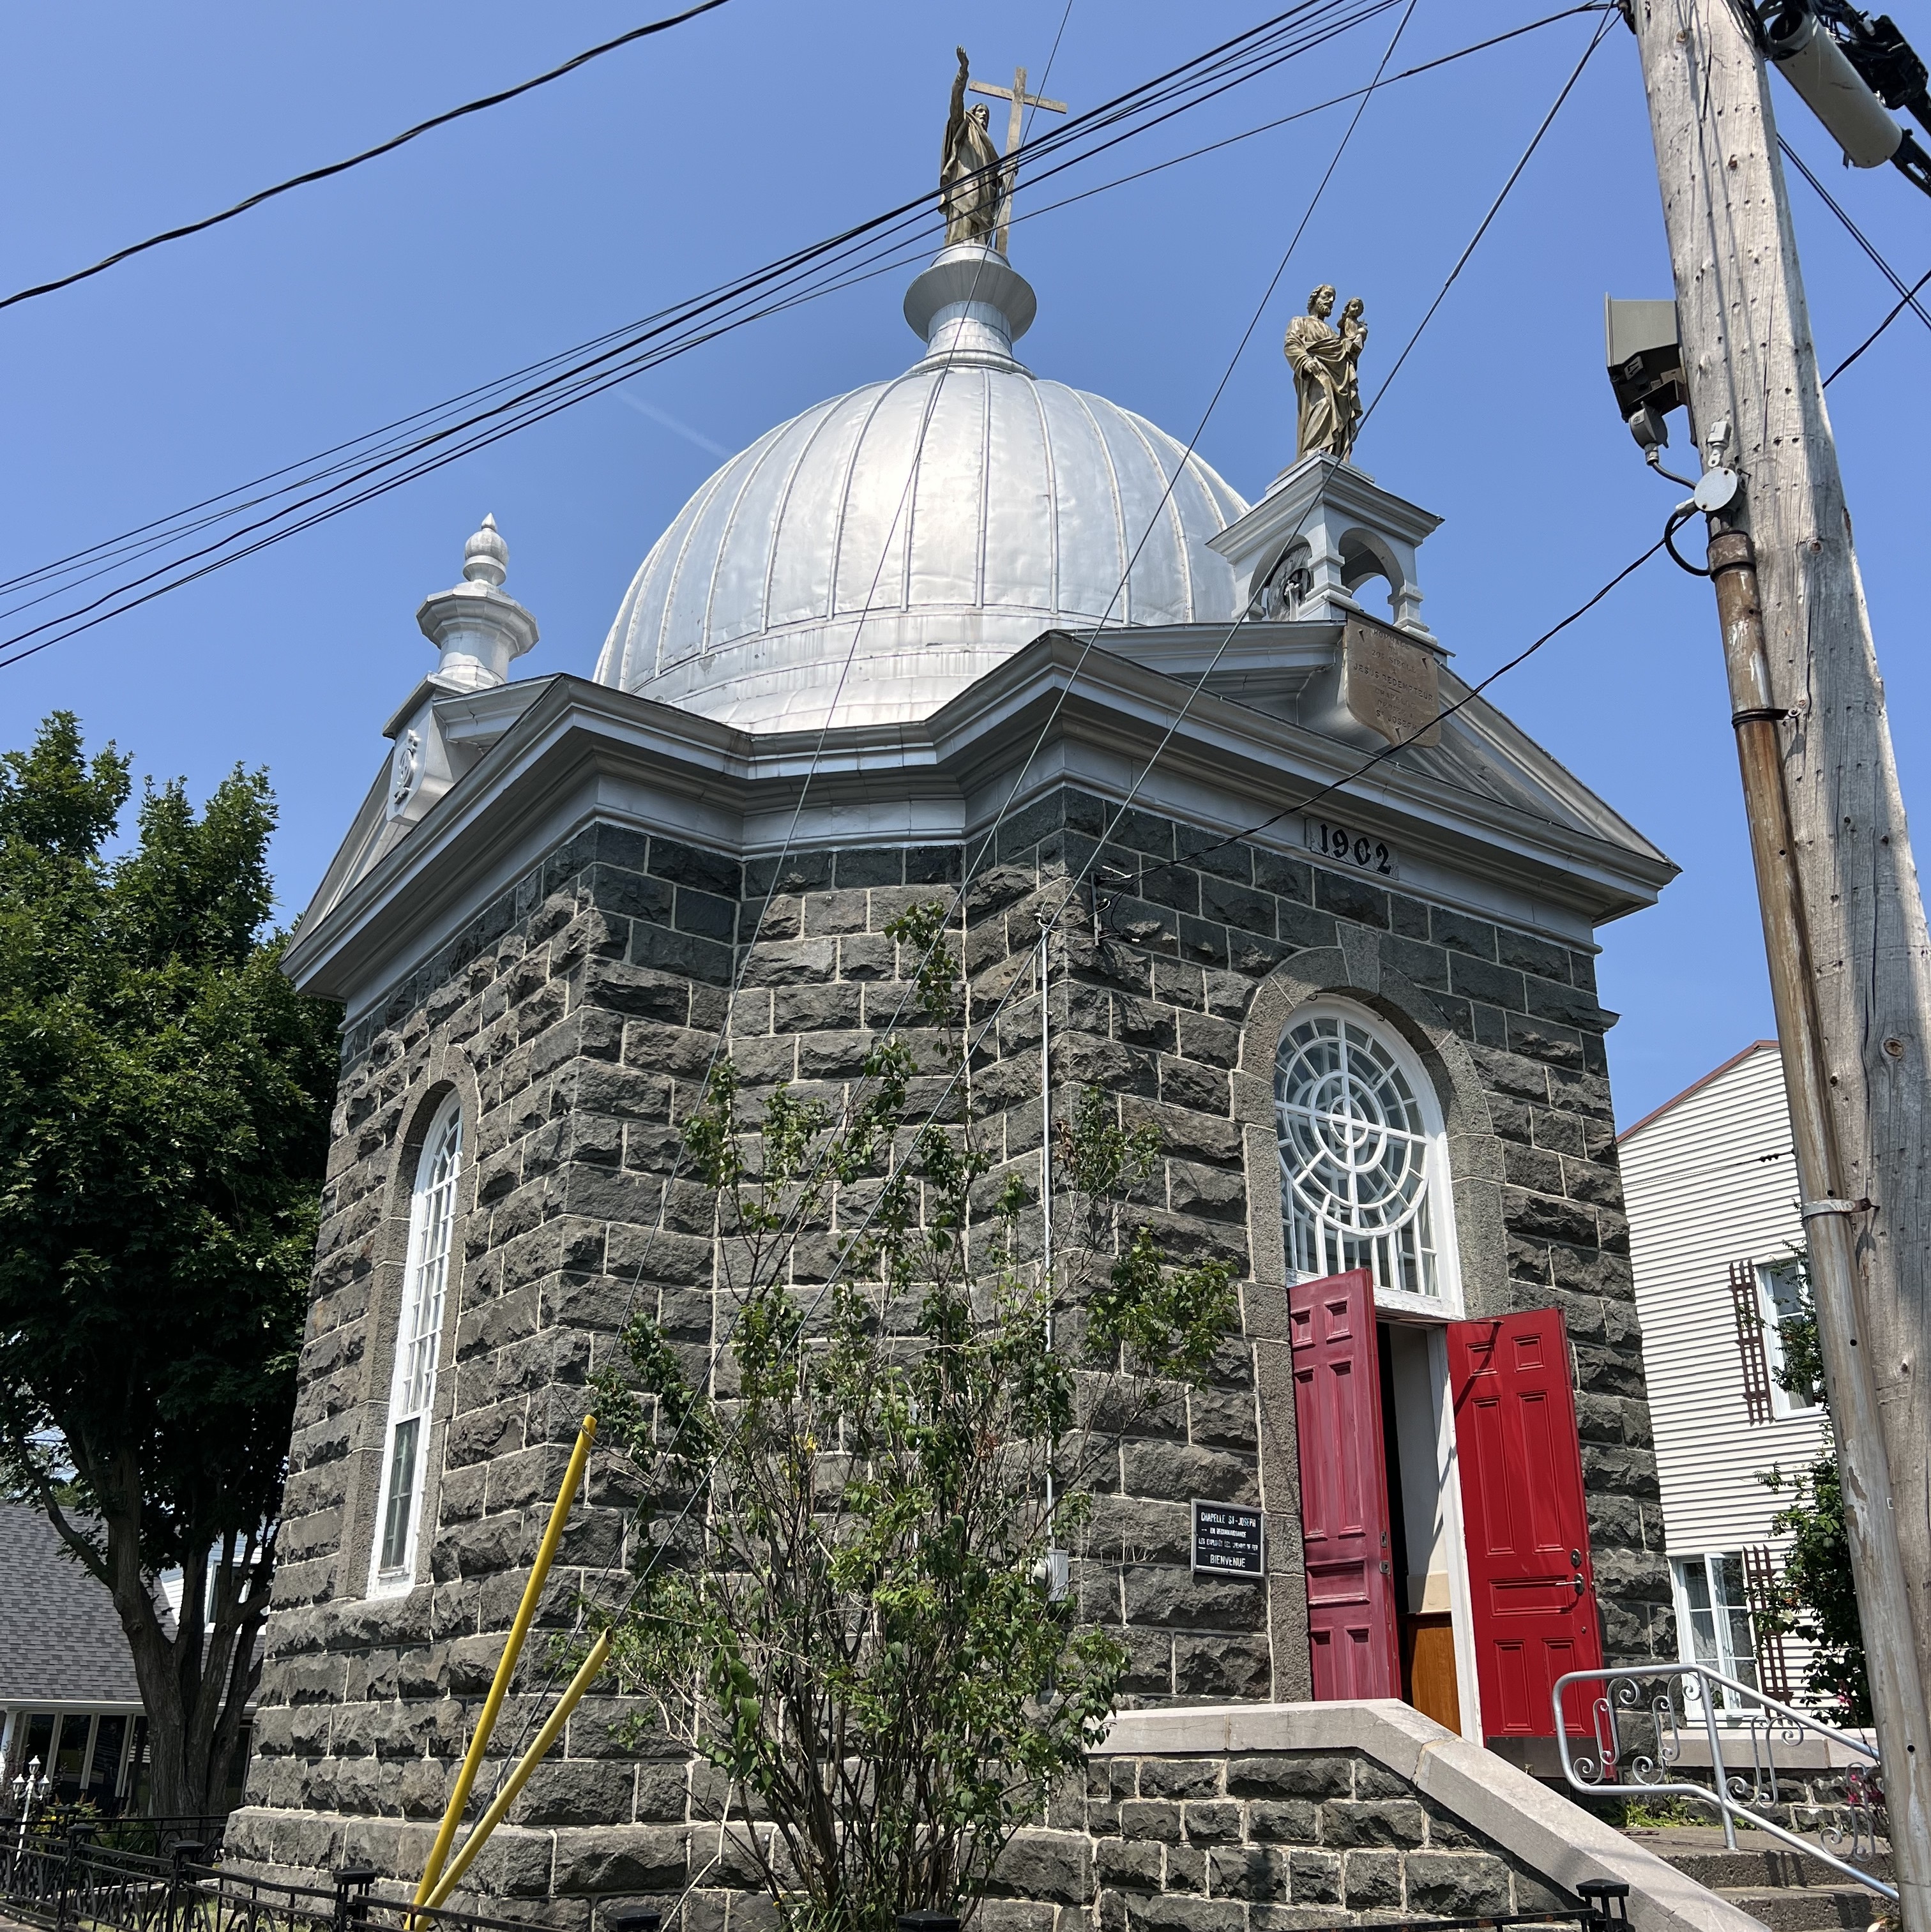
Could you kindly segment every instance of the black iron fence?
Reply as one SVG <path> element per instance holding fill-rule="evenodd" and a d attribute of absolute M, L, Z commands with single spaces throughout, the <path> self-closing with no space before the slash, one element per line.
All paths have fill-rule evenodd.
<path fill-rule="evenodd" d="M 103 1849 L 152 1857 L 170 1858 L 175 1844 L 188 1842 L 200 1846 L 212 1857 L 222 1845 L 227 1820 L 225 1814 L 157 1816 L 128 1816 L 103 1820 L 86 1834 L 89 1844 Z"/>
<path fill-rule="evenodd" d="M 179 1838 L 165 1857 L 116 1849 L 74 1833 L 60 1840 L 11 1833 L 0 1840 L 0 1898 L 11 1916 L 61 1932 L 538 1932 L 530 1924 L 446 1907 L 428 1911 L 374 1896 L 377 1872 L 366 1866 L 348 1865 L 335 1872 L 331 1888 L 258 1880 L 208 1862 L 209 1846 Z"/>
<path fill-rule="evenodd" d="M 149 1856 L 92 1842 L 86 1832 L 74 1832 L 58 1840 L 12 1830 L 0 1838 L 0 1902 L 11 1916 L 56 1932 L 544 1932 L 529 1922 L 500 1919 L 447 1906 L 431 1910 L 374 1895 L 377 1874 L 368 1865 L 347 1865 L 336 1870 L 330 1888 L 259 1880 L 206 1862 L 210 1849 L 191 1839 L 178 1839 L 168 1856 Z M 1377 1922 L 1374 1932 L 1512 1932 L 1533 1927 L 1542 1932 L 1628 1932 L 1627 1885 L 1599 1881 L 1579 1886 L 1580 1908 L 1501 1916 Z M 605 1916 L 609 1932 L 657 1932 L 662 1915 L 653 1907 L 617 1910 Z M 945 1913 L 911 1913 L 898 1918 L 899 1932 L 958 1932 L 959 1920 Z"/>

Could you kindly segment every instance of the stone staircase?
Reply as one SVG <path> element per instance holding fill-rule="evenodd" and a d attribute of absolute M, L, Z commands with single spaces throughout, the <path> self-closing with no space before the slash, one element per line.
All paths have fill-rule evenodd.
<path fill-rule="evenodd" d="M 1846 1880 L 1823 1862 L 1797 1852 L 1763 1834 L 1739 1827 L 1737 1850 L 1728 1850 L 1721 1826 L 1624 1826 L 1623 1834 L 1776 1932 L 1860 1932 L 1891 1909 L 1888 1900 Z M 1891 1861 L 1885 1856 L 1862 1862 L 1875 1877 L 1891 1882 Z"/>

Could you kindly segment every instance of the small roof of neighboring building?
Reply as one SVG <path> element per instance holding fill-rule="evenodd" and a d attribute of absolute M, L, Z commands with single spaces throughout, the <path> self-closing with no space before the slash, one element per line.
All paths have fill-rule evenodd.
<path fill-rule="evenodd" d="M 73 1557 L 44 1512 L 28 1505 L 0 1504 L 0 1703 L 17 1706 L 38 1703 L 126 1704 L 140 1701 L 131 1653 L 108 1590 Z"/>
<path fill-rule="evenodd" d="M 1754 1054 L 1767 1050 L 1776 1051 L 1779 1044 L 1775 1039 L 1756 1040 L 1704 1075 L 1675 1096 L 1656 1108 L 1616 1136 L 1619 1144 L 1624 1142 L 1668 1114 L 1710 1084 Z"/>

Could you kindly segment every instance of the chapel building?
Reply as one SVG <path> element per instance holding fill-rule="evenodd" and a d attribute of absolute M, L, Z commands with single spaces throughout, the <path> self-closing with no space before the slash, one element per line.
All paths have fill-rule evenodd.
<path fill-rule="evenodd" d="M 230 1854 L 308 1872 L 359 1857 L 406 1882 L 421 1865 L 575 1436 L 587 1376 L 634 1295 L 682 1342 L 712 1348 L 728 1330 L 704 1203 L 685 1183 L 665 1203 L 683 1122 L 720 1042 L 749 1081 L 848 1083 L 907 991 L 887 925 L 914 902 L 945 903 L 978 1001 L 1008 1000 L 978 1095 L 1005 1158 L 1039 1162 L 1041 922 L 1055 1113 L 1095 1084 L 1164 1136 L 1152 1219 L 1173 1250 L 1236 1262 L 1241 1319 L 1216 1378 L 1162 1433 L 1131 1443 L 1076 1563 L 1080 1601 L 1112 1606 L 1140 1706 L 1401 1697 L 1461 1736 L 1546 1773 L 1563 1671 L 1676 1654 L 1594 959 L 1599 926 L 1650 904 L 1675 869 L 1642 836 L 1460 680 L 1422 619 L 1417 554 L 1439 520 L 1329 454 L 1296 461 L 1250 504 L 1175 439 L 1121 406 L 1032 373 L 1016 356 L 1035 297 L 996 247 L 959 243 L 916 276 L 903 306 L 923 349 L 906 370 L 804 411 L 722 466 L 654 544 L 620 604 L 593 675 L 509 676 L 538 627 L 504 588 L 508 552 L 491 524 L 469 540 L 461 582 L 418 614 L 440 658 L 391 719 L 388 758 L 287 950 L 287 970 L 344 1007 L 341 1077 L 247 1804 L 230 1826 Z M 612 1702 L 593 1697 L 476 1873 L 499 1895 L 676 1894 L 686 1868 L 651 1864 L 647 1828 L 695 1815 L 681 1768 L 637 1765 L 611 1742 Z M 629 1526 L 593 1466 L 548 1599 L 622 1571 Z M 1255 1576 L 1200 1564 L 1201 1506 L 1260 1528 Z"/>

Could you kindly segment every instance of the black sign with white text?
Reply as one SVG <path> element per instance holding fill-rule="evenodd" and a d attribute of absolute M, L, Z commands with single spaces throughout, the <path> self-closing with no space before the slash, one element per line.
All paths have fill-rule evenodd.
<path fill-rule="evenodd" d="M 1263 1516 L 1259 1508 L 1198 1500 L 1193 1502 L 1193 1572 L 1259 1580 L 1264 1576 Z"/>

